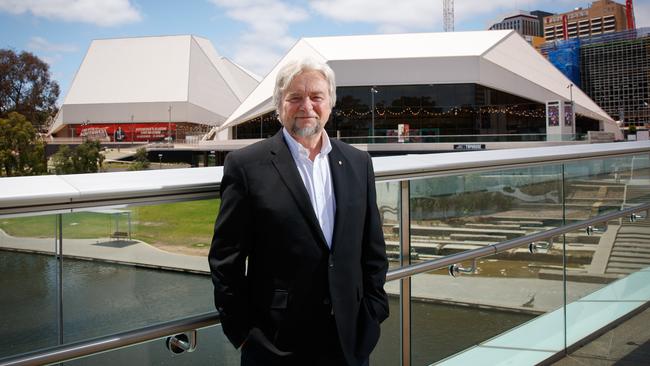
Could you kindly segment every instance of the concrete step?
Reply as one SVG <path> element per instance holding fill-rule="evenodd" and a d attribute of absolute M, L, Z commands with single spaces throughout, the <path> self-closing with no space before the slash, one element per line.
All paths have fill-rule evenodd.
<path fill-rule="evenodd" d="M 620 256 L 614 256 L 610 257 L 610 263 L 625 263 L 643 265 L 647 266 L 650 265 L 650 258 L 646 258 L 634 257 L 633 258 Z"/>
<path fill-rule="evenodd" d="M 648 265 L 644 264 L 637 263 L 617 262 L 611 262 L 611 260 L 607 267 L 608 269 L 612 268 L 627 269 L 639 269 L 648 267 Z"/>
<path fill-rule="evenodd" d="M 616 242 L 614 246 L 616 248 L 650 248 L 650 243 L 644 242 L 640 242 L 636 241 L 638 242 Z"/>
<path fill-rule="evenodd" d="M 613 251 L 625 251 L 629 252 L 646 253 L 650 253 L 650 248 L 649 246 L 639 245 L 635 245 L 632 244 L 628 245 L 618 245 L 614 246 Z"/>
<path fill-rule="evenodd" d="M 606 271 L 606 274 L 626 275 L 637 272 L 639 271 L 634 269 L 616 268 L 611 268 L 613 269 L 608 268 Z"/>

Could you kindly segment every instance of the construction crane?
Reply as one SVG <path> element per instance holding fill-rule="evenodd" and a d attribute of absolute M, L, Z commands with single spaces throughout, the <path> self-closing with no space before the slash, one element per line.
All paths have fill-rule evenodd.
<path fill-rule="evenodd" d="M 443 10 L 444 32 L 454 32 L 454 0 L 443 0 Z"/>

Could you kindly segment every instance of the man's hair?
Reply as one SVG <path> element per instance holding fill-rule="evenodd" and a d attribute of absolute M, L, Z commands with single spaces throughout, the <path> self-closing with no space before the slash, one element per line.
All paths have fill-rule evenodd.
<path fill-rule="evenodd" d="M 295 77 L 304 72 L 311 71 L 317 71 L 322 74 L 329 85 L 330 108 L 333 108 L 336 102 L 336 87 L 334 71 L 325 63 L 311 58 L 306 58 L 304 59 L 291 61 L 281 67 L 277 74 L 275 86 L 273 94 L 273 103 L 279 113 L 281 108 L 282 98 L 284 93 Z"/>

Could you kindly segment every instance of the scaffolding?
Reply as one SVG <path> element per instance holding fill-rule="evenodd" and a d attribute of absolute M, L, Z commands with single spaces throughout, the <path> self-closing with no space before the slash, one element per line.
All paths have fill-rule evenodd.
<path fill-rule="evenodd" d="M 548 58 L 550 62 L 572 81 L 574 85 L 581 85 L 580 58 L 580 39 L 569 39 L 548 52 Z"/>
<path fill-rule="evenodd" d="M 621 121 L 623 125 L 634 125 L 650 127 L 650 52 L 650 28 L 642 28 L 597 36 L 581 38 L 578 43 L 573 40 L 548 42 L 539 50 L 561 71 L 577 85 L 606 112 L 615 119 Z M 573 59 L 566 55 L 578 55 L 580 68 L 579 76 L 580 82 L 575 81 L 575 70 L 572 65 Z"/>

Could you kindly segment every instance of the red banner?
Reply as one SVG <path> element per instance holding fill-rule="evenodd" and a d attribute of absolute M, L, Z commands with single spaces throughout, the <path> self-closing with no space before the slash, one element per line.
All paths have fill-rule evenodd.
<path fill-rule="evenodd" d="M 161 141 L 169 136 L 173 137 L 176 130 L 176 123 L 138 123 L 134 124 L 126 123 L 124 124 L 95 124 L 73 125 L 75 135 L 85 137 L 92 139 L 106 140 L 114 142 L 128 142 L 135 141 L 139 142 L 148 141 Z"/>

